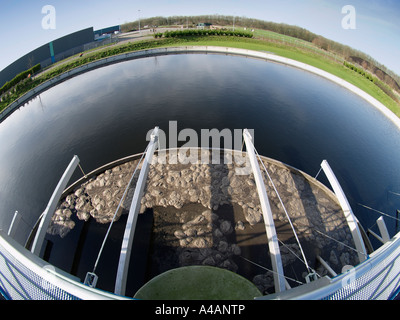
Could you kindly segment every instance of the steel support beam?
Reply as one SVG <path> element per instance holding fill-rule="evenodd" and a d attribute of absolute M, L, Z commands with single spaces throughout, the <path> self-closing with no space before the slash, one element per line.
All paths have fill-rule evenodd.
<path fill-rule="evenodd" d="M 368 232 L 371 234 L 383 244 L 389 241 L 390 239 L 390 237 L 385 223 L 382 216 L 376 220 L 381 236 L 380 236 L 374 232 L 370 229 L 368 229 Z"/>
<path fill-rule="evenodd" d="M 47 230 L 59 200 L 71 177 L 75 169 L 81 160 L 75 154 L 68 166 L 58 183 L 52 195 L 44 212 L 42 217 L 31 248 L 31 252 L 39 256 L 41 251 L 41 250 Z"/>
<path fill-rule="evenodd" d="M 329 265 L 323 258 L 318 255 L 317 254 L 317 259 L 322 265 L 323 266 L 324 266 L 331 275 L 331 276 L 336 277 L 337 275 L 337 274 Z"/>
<path fill-rule="evenodd" d="M 137 220 L 141 205 L 141 200 L 147 179 L 147 175 L 158 140 L 158 127 L 155 127 L 151 135 L 146 155 L 143 162 L 135 189 L 126 225 L 122 243 L 116 279 L 114 293 L 120 295 L 125 295 L 126 284 L 127 280 L 129 264 L 132 246 Z"/>
<path fill-rule="evenodd" d="M 21 215 L 18 214 L 18 211 L 15 211 L 12 221 L 9 227 L 8 233 L 8 237 L 9 236 L 13 237 L 15 234 L 17 228 L 21 219 Z"/>
<path fill-rule="evenodd" d="M 363 241 L 361 233 L 358 226 L 358 222 L 339 183 L 330 166 L 326 160 L 322 160 L 321 166 L 325 173 L 341 206 L 343 211 L 352 235 L 356 248 L 360 262 L 365 261 L 367 257 L 367 253 L 365 245 Z"/>
<path fill-rule="evenodd" d="M 249 157 L 250 163 L 256 184 L 261 205 L 268 243 L 271 260 L 272 265 L 275 289 L 275 293 L 285 291 L 285 280 L 279 245 L 274 222 L 272 213 L 268 197 L 256 155 L 254 150 L 254 146 L 252 142 L 252 138 L 248 130 L 244 129 L 243 135 L 246 146 L 247 153 Z"/>
<path fill-rule="evenodd" d="M 390 239 L 389 233 L 387 229 L 386 225 L 382 216 L 376 220 L 380 232 L 382 237 L 383 243 L 385 243 L 389 241 Z"/>

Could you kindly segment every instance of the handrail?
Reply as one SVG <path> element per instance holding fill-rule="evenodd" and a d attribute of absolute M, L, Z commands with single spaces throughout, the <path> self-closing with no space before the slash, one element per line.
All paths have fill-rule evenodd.
<path fill-rule="evenodd" d="M 67 168 L 63 174 L 56 187 L 49 201 L 39 225 L 38 230 L 34 238 L 31 250 L 34 254 L 39 255 L 41 251 L 47 229 L 62 193 L 73 173 L 80 160 L 76 154 L 72 159 Z"/>
<path fill-rule="evenodd" d="M 243 136 L 245 141 L 247 153 L 249 157 L 251 166 L 256 184 L 261 206 L 263 214 L 270 255 L 273 272 L 275 291 L 280 292 L 285 291 L 285 287 L 286 287 L 282 261 L 275 226 L 268 197 L 258 163 L 254 150 L 254 146 L 252 142 L 252 138 L 247 129 L 244 129 Z"/>
<path fill-rule="evenodd" d="M 135 168 L 133 173 L 127 185 L 118 205 L 115 211 L 111 222 L 108 228 L 97 257 L 92 272 L 88 272 L 84 283 L 91 286 L 95 287 L 95 283 L 92 282 L 95 278 L 97 283 L 97 276 L 95 273 L 100 258 L 110 231 L 112 227 L 118 212 L 123 202 L 128 191 L 129 187 L 131 184 L 142 160 L 147 151 L 148 147 L 147 147 L 137 165 Z"/>
<path fill-rule="evenodd" d="M 341 206 L 347 221 L 349 227 L 358 253 L 359 261 L 363 262 L 368 256 L 366 248 L 362 238 L 360 230 L 358 226 L 358 222 L 342 189 L 339 183 L 330 166 L 326 160 L 322 160 L 321 166 L 327 177 L 336 195 Z"/>
<path fill-rule="evenodd" d="M 120 295 L 124 295 L 125 291 L 131 252 L 132 244 L 136 226 L 137 219 L 141 205 L 141 199 L 147 179 L 147 175 L 156 146 L 158 143 L 158 132 L 159 128 L 156 126 L 152 132 L 151 137 L 140 173 L 136 186 L 128 216 L 122 242 L 119 260 L 114 292 Z"/>

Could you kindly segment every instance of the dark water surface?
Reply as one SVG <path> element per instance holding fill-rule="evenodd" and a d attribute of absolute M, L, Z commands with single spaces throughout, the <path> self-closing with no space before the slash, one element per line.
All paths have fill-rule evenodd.
<path fill-rule="evenodd" d="M 237 129 L 250 128 L 255 130 L 255 145 L 260 154 L 282 161 L 308 173 L 313 176 L 318 172 L 321 161 L 327 159 L 341 184 L 355 213 L 365 228 L 371 227 L 379 215 L 358 205 L 360 203 L 393 215 L 400 206 L 400 197 L 388 192 L 400 192 L 400 133 L 396 126 L 366 102 L 343 88 L 316 75 L 290 67 L 255 59 L 223 55 L 189 54 L 145 58 L 104 67 L 66 81 L 43 93 L 15 112 L 0 124 L 0 227 L 7 230 L 16 209 L 22 216 L 15 238 L 23 244 L 31 228 L 45 207 L 58 181 L 74 154 L 80 156 L 82 168 L 88 172 L 106 163 L 125 156 L 144 151 L 147 144 L 146 133 L 157 125 L 168 134 L 169 121 L 177 120 L 178 130 L 190 128 L 200 133 L 201 129 Z M 390 235 L 395 233 L 395 221 L 385 217 Z M 323 172 L 318 179 L 327 184 Z M 78 169 L 73 179 L 81 177 Z"/>

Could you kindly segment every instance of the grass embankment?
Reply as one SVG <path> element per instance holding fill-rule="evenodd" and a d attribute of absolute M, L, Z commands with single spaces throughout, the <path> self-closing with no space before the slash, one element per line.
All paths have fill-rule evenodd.
<path fill-rule="evenodd" d="M 216 46 L 233 47 L 258 51 L 266 51 L 281 56 L 305 63 L 328 72 L 341 78 L 358 87 L 372 96 L 387 107 L 399 117 L 400 117 L 400 105 L 398 104 L 384 92 L 372 82 L 363 76 L 353 71 L 346 67 L 341 63 L 336 62 L 320 54 L 302 50 L 302 49 L 277 43 L 273 43 L 262 40 L 255 39 L 231 38 L 225 38 L 209 37 L 211 38 L 185 39 L 184 45 L 209 45 Z"/>
<path fill-rule="evenodd" d="M 232 47 L 260 51 L 265 51 L 305 63 L 321 69 L 339 77 L 358 87 L 375 98 L 387 107 L 400 118 L 400 105 L 397 103 L 372 82 L 358 73 L 346 67 L 340 62 L 334 60 L 325 55 L 298 47 L 281 43 L 249 38 L 225 36 L 227 37 L 213 36 L 189 36 L 182 37 L 154 39 L 120 44 L 94 51 L 86 53 L 81 57 L 78 55 L 66 62 L 62 62 L 37 76 L 25 86 L 2 101 L 0 103 L 0 111 L 4 110 L 11 102 L 41 83 L 69 70 L 93 61 L 119 54 L 134 51 L 160 47 L 185 46 L 197 45 L 206 46 L 215 46 Z"/>

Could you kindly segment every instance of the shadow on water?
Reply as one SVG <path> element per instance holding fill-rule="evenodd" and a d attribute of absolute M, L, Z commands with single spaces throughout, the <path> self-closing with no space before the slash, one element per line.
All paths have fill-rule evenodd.
<path fill-rule="evenodd" d="M 304 217 L 306 220 L 308 226 L 324 226 L 324 221 L 322 220 L 321 213 L 318 208 L 318 201 L 308 180 L 300 174 L 302 179 L 295 179 L 295 173 L 291 173 L 292 180 L 294 184 L 300 199 L 301 199 L 302 205 L 304 212 Z M 300 234 L 299 239 L 301 246 L 305 253 L 305 257 L 310 267 L 314 269 L 316 268 L 317 259 L 317 255 L 320 254 L 318 247 L 315 242 L 310 241 L 310 235 L 304 236 Z M 321 236 L 316 232 L 314 227 L 310 227 L 309 230 L 313 236 L 314 240 Z M 304 264 L 302 268 L 305 272 L 309 272 Z M 319 230 L 324 233 L 327 233 L 327 230 Z"/>
<path fill-rule="evenodd" d="M 126 288 L 126 296 L 133 296 L 136 292 L 141 287 L 147 282 L 146 278 L 150 257 L 149 253 L 150 249 L 150 245 L 149 244 L 151 239 L 154 214 L 152 209 L 147 209 L 143 214 L 139 214 L 133 242 L 128 273 Z"/>
<path fill-rule="evenodd" d="M 74 214 L 72 217 L 75 221 L 75 226 L 63 239 L 58 235 L 46 234 L 46 240 L 53 243 L 52 249 L 44 259 L 54 265 L 59 267 L 77 277 L 83 282 L 87 272 L 92 272 L 97 257 L 108 228 L 110 223 L 101 224 L 91 217 L 87 221 L 79 220 Z M 123 214 L 118 221 L 114 223 L 106 242 L 95 273 L 98 275 L 97 287 L 109 291 L 113 292 L 117 267 L 124 229 L 127 218 L 127 214 Z"/>

